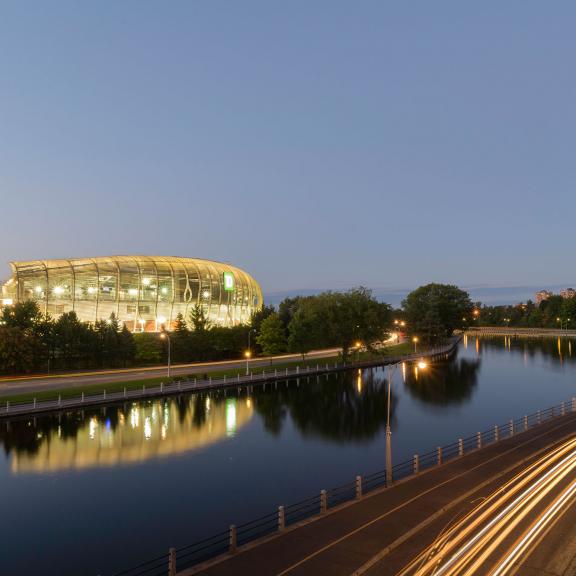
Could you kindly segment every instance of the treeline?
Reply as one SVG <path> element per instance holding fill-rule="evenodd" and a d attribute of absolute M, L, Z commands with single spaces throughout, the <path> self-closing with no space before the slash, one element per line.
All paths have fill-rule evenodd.
<path fill-rule="evenodd" d="M 483 306 L 478 308 L 479 312 L 478 319 L 473 323 L 482 326 L 500 326 L 546 328 L 576 328 L 576 298 L 565 298 L 555 295 L 537 305 L 530 300 L 524 304 L 501 306 Z"/>
<path fill-rule="evenodd" d="M 131 333 L 113 316 L 93 324 L 81 322 L 74 312 L 65 313 L 56 320 L 42 314 L 36 303 L 30 301 L 4 308 L 0 317 L 0 373 L 42 372 L 64 370 L 126 367 L 166 363 L 169 345 L 172 363 L 182 363 L 240 358 L 247 350 L 249 341 L 251 354 L 271 355 L 286 352 L 306 353 L 313 349 L 332 347 L 341 347 L 345 357 L 358 340 L 368 348 L 386 337 L 391 323 L 391 310 L 388 305 L 375 300 L 368 289 L 358 288 L 343 293 L 327 292 L 314 296 L 290 298 L 283 301 L 277 309 L 267 306 L 253 316 L 250 324 L 226 328 L 211 325 L 200 306 L 194 307 L 188 318 L 178 315 L 174 328 L 165 339 L 154 333 Z"/>

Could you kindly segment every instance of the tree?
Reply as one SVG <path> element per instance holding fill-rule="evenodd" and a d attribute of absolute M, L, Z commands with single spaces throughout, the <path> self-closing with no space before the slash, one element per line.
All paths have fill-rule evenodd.
<path fill-rule="evenodd" d="M 9 373 L 28 372 L 32 370 L 37 363 L 37 359 L 36 352 L 38 348 L 38 343 L 34 335 L 26 334 L 25 331 L 15 326 L 2 325 L 0 328 L 0 372 Z"/>
<path fill-rule="evenodd" d="M 274 311 L 262 321 L 259 334 L 256 339 L 257 343 L 261 346 L 262 350 L 265 355 L 276 355 L 286 351 L 286 338 L 284 328 L 278 314 Z"/>
<path fill-rule="evenodd" d="M 211 324 L 206 315 L 204 309 L 201 305 L 197 304 L 193 308 L 190 313 L 190 319 L 192 330 L 196 332 L 205 332 L 211 328 Z"/>
<path fill-rule="evenodd" d="M 454 330 L 463 328 L 472 314 L 473 306 L 468 293 L 453 285 L 439 284 L 433 283 L 418 288 L 409 294 L 402 304 L 405 312 L 410 333 L 423 337 L 428 343 L 432 343 L 452 335 Z"/>

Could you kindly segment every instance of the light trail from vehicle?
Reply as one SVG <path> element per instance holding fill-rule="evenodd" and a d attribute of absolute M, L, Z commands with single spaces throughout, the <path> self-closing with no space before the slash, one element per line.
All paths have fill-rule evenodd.
<path fill-rule="evenodd" d="M 523 470 L 489 496 L 472 510 L 443 529 L 434 542 L 399 572 L 398 576 L 416 575 L 421 576 L 447 576 L 480 574 L 494 576 L 510 576 L 516 571 L 518 562 L 537 544 L 554 523 L 571 505 L 576 495 L 576 480 L 572 480 L 576 466 L 576 438 L 571 438 Z"/>

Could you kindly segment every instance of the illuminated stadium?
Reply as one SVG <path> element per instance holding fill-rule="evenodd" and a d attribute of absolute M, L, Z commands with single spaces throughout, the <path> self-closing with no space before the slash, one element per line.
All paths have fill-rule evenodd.
<path fill-rule="evenodd" d="M 11 262 L 12 277 L 1 286 L 0 307 L 31 300 L 37 302 L 42 312 L 56 318 L 64 313 L 74 311 L 81 321 L 92 322 L 109 319 L 113 314 L 132 331 L 153 332 L 172 328 L 177 315 L 181 313 L 187 321 L 193 308 L 199 304 L 212 325 L 228 327 L 249 322 L 251 315 L 262 307 L 262 293 L 258 284 L 249 274 L 231 265 L 202 259 L 149 256 L 113 256 L 92 258 Z"/>

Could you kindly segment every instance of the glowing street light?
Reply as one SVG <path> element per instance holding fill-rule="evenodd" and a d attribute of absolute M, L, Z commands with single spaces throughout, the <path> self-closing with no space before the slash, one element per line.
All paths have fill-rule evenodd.
<path fill-rule="evenodd" d="M 413 337 L 412 340 L 414 344 L 414 353 L 417 353 L 417 346 L 419 339 L 418 337 Z"/>
<path fill-rule="evenodd" d="M 170 378 L 171 374 L 171 343 L 170 338 L 167 332 L 163 331 L 160 335 L 161 340 L 162 339 L 166 339 L 168 343 L 168 356 L 167 373 L 167 377 Z"/>

